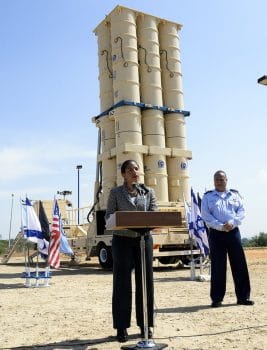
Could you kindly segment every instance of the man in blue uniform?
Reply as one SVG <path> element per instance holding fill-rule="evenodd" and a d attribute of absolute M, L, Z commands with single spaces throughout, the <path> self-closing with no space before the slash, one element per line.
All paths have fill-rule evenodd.
<path fill-rule="evenodd" d="M 241 239 L 240 232 L 238 227 L 241 223 L 245 215 L 242 199 L 238 191 L 231 189 L 227 189 L 227 177 L 225 171 L 219 170 L 214 175 L 214 181 L 215 189 L 211 191 L 206 192 L 203 197 L 201 207 L 202 217 L 209 229 L 209 237 L 211 268 L 211 285 L 210 294 L 212 302 L 211 307 L 217 307 L 221 306 L 226 290 L 226 278 L 227 256 L 228 255 L 235 287 L 235 291 L 237 299 L 237 304 L 242 305 L 253 305 L 254 303 L 250 298 L 250 283 L 247 265 L 243 249 L 241 243 Z"/>

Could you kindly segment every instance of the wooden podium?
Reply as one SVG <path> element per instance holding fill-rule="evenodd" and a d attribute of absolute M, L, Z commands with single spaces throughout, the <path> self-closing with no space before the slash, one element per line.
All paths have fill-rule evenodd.
<path fill-rule="evenodd" d="M 151 228 L 176 227 L 180 227 L 182 224 L 181 212 L 145 211 L 118 211 L 111 215 L 107 223 L 107 229 L 112 230 L 139 229 Z"/>

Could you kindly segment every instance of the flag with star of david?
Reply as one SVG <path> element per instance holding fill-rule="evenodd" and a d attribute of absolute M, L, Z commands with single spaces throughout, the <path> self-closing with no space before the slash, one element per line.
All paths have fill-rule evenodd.
<path fill-rule="evenodd" d="M 204 223 L 203 219 L 202 219 L 196 196 L 192 188 L 191 189 L 191 208 L 190 215 L 189 230 L 189 234 L 190 234 L 192 238 L 194 238 L 196 242 L 198 247 L 203 255 L 206 256 L 209 254 L 209 246 L 207 234 Z"/>

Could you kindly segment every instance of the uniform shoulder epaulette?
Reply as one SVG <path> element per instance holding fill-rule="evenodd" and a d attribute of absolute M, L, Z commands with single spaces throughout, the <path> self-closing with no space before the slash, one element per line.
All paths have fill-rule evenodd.
<path fill-rule="evenodd" d="M 213 190 L 208 190 L 210 191 L 207 191 L 203 194 L 207 194 L 213 192 Z"/>
<path fill-rule="evenodd" d="M 239 191 L 234 189 L 231 189 L 229 190 L 235 193 L 239 193 Z"/>

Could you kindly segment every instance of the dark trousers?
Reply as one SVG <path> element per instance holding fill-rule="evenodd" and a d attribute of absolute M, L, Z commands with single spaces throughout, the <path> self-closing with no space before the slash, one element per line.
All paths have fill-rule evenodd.
<path fill-rule="evenodd" d="M 250 283 L 247 265 L 244 253 L 241 243 L 241 237 L 238 227 L 229 232 L 224 232 L 210 229 L 209 237 L 211 268 L 211 287 L 210 294 L 212 301 L 219 302 L 223 300 L 225 294 L 226 286 L 227 253 L 228 255 L 235 287 L 235 292 L 238 300 L 242 300 L 249 299 L 250 295 Z"/>
<path fill-rule="evenodd" d="M 140 327 L 144 327 L 143 314 L 142 279 L 140 245 L 140 237 L 132 238 L 123 237 L 114 235 L 112 241 L 113 269 L 113 290 L 112 303 L 113 325 L 114 329 L 123 328 L 130 328 L 132 301 L 132 288 L 131 277 L 132 269 L 135 268 L 135 279 L 136 291 L 135 296 L 137 325 Z M 148 321 L 148 326 L 153 328 L 153 307 L 154 301 L 153 278 L 153 241 L 151 235 L 146 235 L 145 240 L 146 266 Z"/>

